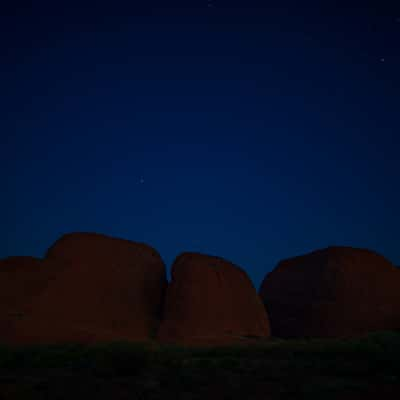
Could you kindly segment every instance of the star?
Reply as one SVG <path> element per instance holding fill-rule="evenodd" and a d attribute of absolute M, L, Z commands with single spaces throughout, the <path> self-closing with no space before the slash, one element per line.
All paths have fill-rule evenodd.
<path fill-rule="evenodd" d="M 385 62 L 385 58 L 381 58 L 380 61 L 380 62 L 384 63 L 382 62 Z"/>
<path fill-rule="evenodd" d="M 144 183 L 144 179 L 145 178 L 141 177 L 139 182 L 141 183 L 139 184 L 143 184 Z"/>

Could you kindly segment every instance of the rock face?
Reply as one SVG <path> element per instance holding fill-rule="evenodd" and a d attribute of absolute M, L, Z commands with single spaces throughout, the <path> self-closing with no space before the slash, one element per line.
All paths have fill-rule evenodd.
<path fill-rule="evenodd" d="M 274 270 L 265 277 L 259 292 L 269 314 L 273 336 L 284 337 L 348 337 L 361 335 L 376 330 L 391 330 L 400 329 L 400 271 L 382 256 L 372 251 L 347 247 L 330 247 L 307 254 L 281 261 Z"/>
<path fill-rule="evenodd" d="M 16 257 L 9 257 L 0 261 L 0 342 L 7 342 L 13 337 L 15 325 L 19 320 L 25 316 L 28 311 L 33 300 L 37 297 L 45 290 L 54 271 L 51 270 L 47 264 L 40 259 L 32 257 L 20 256 Z"/>
<path fill-rule="evenodd" d="M 148 245 L 91 233 L 73 233 L 61 237 L 47 252 L 46 261 L 57 266 L 59 273 L 44 292 L 32 302 L 29 315 L 21 319 L 14 339 L 19 343 L 45 343 L 78 342 L 85 343 L 118 340 L 143 341 L 156 334 L 161 316 L 162 305 L 166 284 L 165 265 L 157 252 Z"/>
<path fill-rule="evenodd" d="M 220 344 L 238 342 L 244 337 L 269 337 L 269 325 L 268 318 L 262 303 L 246 273 L 240 268 L 221 258 L 195 253 L 184 253 L 177 257 L 173 264 L 171 273 L 172 279 L 167 291 L 164 317 L 158 336 L 160 341 L 166 343 L 191 344 L 201 345 L 206 344 Z"/>

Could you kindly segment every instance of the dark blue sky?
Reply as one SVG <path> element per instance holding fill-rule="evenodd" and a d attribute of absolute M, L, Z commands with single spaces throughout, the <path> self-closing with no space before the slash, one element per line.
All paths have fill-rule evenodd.
<path fill-rule="evenodd" d="M 98 6 L 91 8 L 25 6 L 3 9 L 0 19 L 2 45 L 0 168 L 2 191 L 0 202 L 0 258 L 12 255 L 42 256 L 49 245 L 64 233 L 72 231 L 93 231 L 154 245 L 169 266 L 178 252 L 198 251 L 227 258 L 246 269 L 256 286 L 278 260 L 330 245 L 347 245 L 374 249 L 400 265 L 399 113 L 400 95 L 400 10 L 383 1 L 353 3 L 315 2 L 313 8 L 300 1 L 261 2 L 256 1 L 198 1 L 130 2 L 130 6 Z"/>

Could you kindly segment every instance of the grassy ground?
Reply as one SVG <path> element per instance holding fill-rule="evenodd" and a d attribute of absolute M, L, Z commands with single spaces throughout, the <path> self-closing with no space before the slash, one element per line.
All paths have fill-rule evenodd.
<path fill-rule="evenodd" d="M 254 399 L 363 399 L 380 397 L 380 400 L 400 398 L 400 333 L 383 332 L 370 335 L 362 339 L 352 340 L 279 340 L 274 339 L 250 346 L 194 349 L 146 344 L 112 343 L 87 347 L 80 345 L 42 346 L 18 348 L 0 347 L 0 400 L 17 399 L 78 399 L 82 398 L 105 399 Z"/>

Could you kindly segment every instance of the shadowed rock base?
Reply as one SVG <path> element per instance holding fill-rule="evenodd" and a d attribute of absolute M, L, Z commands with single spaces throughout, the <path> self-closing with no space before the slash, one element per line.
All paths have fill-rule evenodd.
<path fill-rule="evenodd" d="M 31 312 L 33 300 L 44 292 L 57 273 L 57 270 L 52 263 L 38 258 L 21 256 L 16 256 L 0 260 L 0 342 L 9 342 L 14 339 L 16 334 L 15 329 L 16 325 Z"/>

